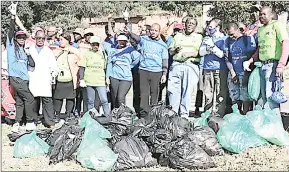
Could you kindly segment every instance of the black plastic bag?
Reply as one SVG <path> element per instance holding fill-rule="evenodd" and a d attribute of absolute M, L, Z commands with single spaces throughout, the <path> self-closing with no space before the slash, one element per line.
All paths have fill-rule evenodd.
<path fill-rule="evenodd" d="M 167 116 L 171 117 L 178 116 L 176 115 L 178 114 L 173 111 L 171 106 L 167 106 L 164 101 L 160 101 L 159 103 L 158 101 L 158 104 L 152 106 L 148 116 L 154 116 L 158 118 L 159 120 L 162 117 Z"/>
<path fill-rule="evenodd" d="M 174 142 L 174 144 L 170 143 L 172 149 L 168 149 L 165 153 L 161 155 L 159 162 L 162 166 L 166 166 L 167 165 L 172 168 L 178 169 L 182 169 L 187 168 L 187 169 L 202 168 L 204 169 L 214 167 L 215 165 L 212 159 L 202 148 L 197 145 L 193 143 L 192 143 L 190 139 L 184 138 L 186 139 L 180 139 Z"/>
<path fill-rule="evenodd" d="M 128 135 L 135 136 L 141 138 L 150 137 L 154 132 L 156 128 L 156 123 L 157 121 L 155 117 L 151 116 L 147 116 L 144 118 L 138 119 L 134 121 L 133 122 L 132 126 L 128 127 L 127 134 Z"/>
<path fill-rule="evenodd" d="M 192 132 L 188 133 L 188 138 L 195 144 L 201 147 L 207 154 L 211 156 L 220 155 L 224 155 L 224 151 L 218 141 L 214 132 L 210 127 L 206 126 L 201 126 L 203 127 L 196 127 Z"/>
<path fill-rule="evenodd" d="M 149 149 L 143 140 L 140 139 L 135 137 L 126 137 L 121 140 L 121 141 L 116 143 L 114 147 L 114 151 L 119 154 L 118 155 L 117 164 L 116 162 L 115 170 L 122 170 L 134 168 L 146 167 L 153 166 L 157 164 L 156 160 L 152 158 L 152 154 L 149 151 Z"/>
<path fill-rule="evenodd" d="M 36 135 L 42 139 L 44 140 L 48 138 L 51 135 L 52 131 L 51 129 L 40 129 L 39 131 L 38 129 Z M 17 139 L 26 134 L 29 134 L 33 131 L 27 131 L 25 132 L 20 132 L 16 133 L 14 132 L 10 134 L 7 135 L 9 139 L 11 142 L 15 142 Z"/>
<path fill-rule="evenodd" d="M 54 143 L 51 142 L 49 143 L 54 145 L 54 146 L 50 148 L 48 153 L 49 159 L 49 164 L 55 164 L 65 160 L 75 159 L 72 155 L 75 153 L 81 142 L 84 131 L 80 126 L 66 126 L 64 129 L 60 130 L 62 132 L 57 132 L 57 135 L 60 134 L 58 138 L 56 139 Z"/>
<path fill-rule="evenodd" d="M 223 125 L 224 121 L 224 119 L 220 117 L 212 116 L 210 118 L 209 116 L 208 125 L 211 129 L 212 128 L 215 133 L 217 133 L 219 129 Z"/>
<path fill-rule="evenodd" d="M 173 137 L 171 132 L 167 130 L 163 129 L 157 129 L 147 140 L 146 142 L 149 146 L 151 148 L 151 152 L 154 154 L 159 154 L 164 153 L 167 149 L 167 144 L 171 142 Z"/>
<path fill-rule="evenodd" d="M 176 116 L 177 117 L 171 117 L 165 116 L 161 118 L 158 124 L 158 128 L 168 130 L 172 133 L 173 139 L 181 138 L 183 136 L 192 130 L 192 125 L 187 119 Z"/>
<path fill-rule="evenodd" d="M 135 112 L 131 109 L 128 107 L 124 105 L 121 105 L 120 107 L 113 110 L 111 114 L 112 116 L 112 120 L 111 122 L 115 124 L 120 124 L 126 126 L 131 125 L 133 122 L 133 116 L 135 116 Z"/>

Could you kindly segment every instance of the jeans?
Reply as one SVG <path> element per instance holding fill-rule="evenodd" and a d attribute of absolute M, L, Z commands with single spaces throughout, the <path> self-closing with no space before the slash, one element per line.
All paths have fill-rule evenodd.
<path fill-rule="evenodd" d="M 187 63 L 182 63 L 174 62 L 171 67 L 169 72 L 168 87 L 169 102 L 172 107 L 172 110 L 183 115 L 189 115 L 189 107 L 191 102 L 192 92 L 193 88 L 197 88 L 198 83 L 199 79 L 199 69 L 198 65 L 189 62 Z"/>
<path fill-rule="evenodd" d="M 29 90 L 28 81 L 22 79 L 17 77 L 11 77 L 10 76 L 9 81 L 11 85 L 14 89 L 15 90 L 16 110 L 16 116 L 15 121 L 19 123 L 20 123 L 24 114 L 24 109 L 25 111 L 26 117 L 26 121 L 27 123 L 36 122 L 38 117 L 38 115 L 35 98 Z"/>
<path fill-rule="evenodd" d="M 121 80 L 110 77 L 110 81 L 112 90 L 111 90 L 112 92 L 113 100 L 116 102 L 112 103 L 116 106 L 114 107 L 117 108 L 123 104 L 125 104 L 125 102 L 126 96 L 131 87 L 132 82 L 131 81 Z"/>
<path fill-rule="evenodd" d="M 140 105 L 141 117 L 146 116 L 150 109 L 150 105 L 157 104 L 158 101 L 159 89 L 160 80 L 162 75 L 162 72 L 152 72 L 143 70 L 139 70 L 140 80 L 140 97 L 141 95 Z M 149 102 L 149 98 L 150 96 L 150 100 Z"/>
<path fill-rule="evenodd" d="M 205 70 L 203 71 L 204 79 L 204 84 L 205 104 L 204 111 L 208 110 L 212 112 L 215 112 L 221 116 L 225 116 L 226 105 L 228 93 L 227 81 L 228 71 L 226 70 Z M 213 111 L 215 96 L 216 98 L 216 106 L 215 111 Z"/>
<path fill-rule="evenodd" d="M 280 104 L 278 104 L 269 100 L 268 98 L 272 95 L 275 89 L 274 86 L 275 81 L 277 80 L 276 73 L 276 69 L 278 64 L 277 61 L 273 63 L 263 64 L 260 71 L 261 81 L 261 93 L 264 104 L 264 108 L 271 108 L 269 109 L 279 108 L 280 106 Z"/>
<path fill-rule="evenodd" d="M 98 94 L 101 102 L 102 108 L 103 106 L 104 115 L 108 117 L 109 115 L 110 117 L 110 109 L 107 96 L 107 91 L 106 86 L 87 86 L 87 90 L 88 100 L 87 102 L 88 110 L 93 109 L 95 104 L 95 98 L 97 92 Z"/>

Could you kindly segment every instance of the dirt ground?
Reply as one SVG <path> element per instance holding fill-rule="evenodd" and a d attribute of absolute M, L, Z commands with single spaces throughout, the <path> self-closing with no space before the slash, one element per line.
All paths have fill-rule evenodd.
<path fill-rule="evenodd" d="M 278 171 L 289 171 L 289 148 L 287 147 L 267 146 L 269 147 L 262 147 L 249 149 L 249 150 L 240 154 L 232 154 L 234 155 L 227 154 L 224 156 L 213 157 L 213 159 L 216 164 L 216 168 L 207 169 L 207 171 L 267 171 L 271 170 Z M 19 159 L 13 158 L 13 146 L 10 145 L 10 142 L 7 136 L 11 130 L 11 126 L 5 125 L 7 124 L 2 124 L 2 171 L 91 171 L 85 168 L 73 161 L 67 161 L 53 165 L 48 165 L 49 161 L 47 157 L 36 157 L 24 159 Z M 134 169 L 131 171 L 171 171 L 175 170 L 167 167 L 156 166 L 156 167 L 145 168 L 139 169 Z"/>

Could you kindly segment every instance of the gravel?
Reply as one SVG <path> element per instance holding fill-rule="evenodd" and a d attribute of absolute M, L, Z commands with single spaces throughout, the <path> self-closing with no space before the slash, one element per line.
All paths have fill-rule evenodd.
<path fill-rule="evenodd" d="M 271 146 L 253 148 L 239 154 L 232 154 L 232 155 L 228 153 L 224 156 L 219 156 L 213 157 L 214 163 L 215 161 L 217 167 L 204 170 L 202 171 L 289 171 L 289 147 L 278 147 L 273 145 Z M 11 130 L 11 126 L 5 125 L 7 124 L 2 124 L 2 170 L 5 171 L 89 171 L 91 170 L 82 167 L 77 163 L 73 161 L 67 161 L 53 165 L 48 165 L 49 161 L 47 157 L 36 157 L 24 159 L 19 159 L 13 158 L 13 146 L 10 146 L 10 142 L 7 136 Z M 130 171 L 174 171 L 176 170 L 165 167 L 156 166 L 149 168 L 133 169 Z M 197 172 L 197 169 L 193 170 Z"/>

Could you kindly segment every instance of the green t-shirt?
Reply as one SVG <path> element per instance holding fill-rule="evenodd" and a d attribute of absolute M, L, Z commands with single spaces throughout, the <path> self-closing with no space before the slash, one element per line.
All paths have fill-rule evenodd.
<path fill-rule="evenodd" d="M 68 51 L 64 51 L 57 59 L 57 66 L 59 73 L 57 77 L 57 81 L 62 82 L 69 82 L 73 80 L 72 73 L 71 75 L 70 67 L 68 61 Z"/>
<path fill-rule="evenodd" d="M 259 28 L 258 33 L 259 58 L 261 61 L 274 60 L 279 60 L 281 56 L 282 50 L 282 41 L 288 39 L 288 34 L 286 30 L 286 26 L 281 23 L 277 21 L 271 21 L 270 23 Z"/>
<path fill-rule="evenodd" d="M 202 36 L 201 34 L 193 33 L 189 35 L 185 35 L 184 33 L 177 33 L 174 37 L 174 38 L 170 46 L 170 48 L 182 47 L 180 48 L 182 48 L 180 52 L 174 55 L 173 58 L 175 60 L 181 61 L 185 61 L 200 62 L 200 58 L 190 58 L 186 60 L 182 57 L 182 53 L 194 53 L 194 52 L 198 53 L 202 42 Z"/>
<path fill-rule="evenodd" d="M 85 67 L 84 80 L 87 86 L 105 86 L 105 72 L 107 60 L 106 57 L 102 51 L 92 52 L 94 51 L 88 51 L 86 52 L 85 52 L 81 59 L 78 63 L 79 66 Z"/>

